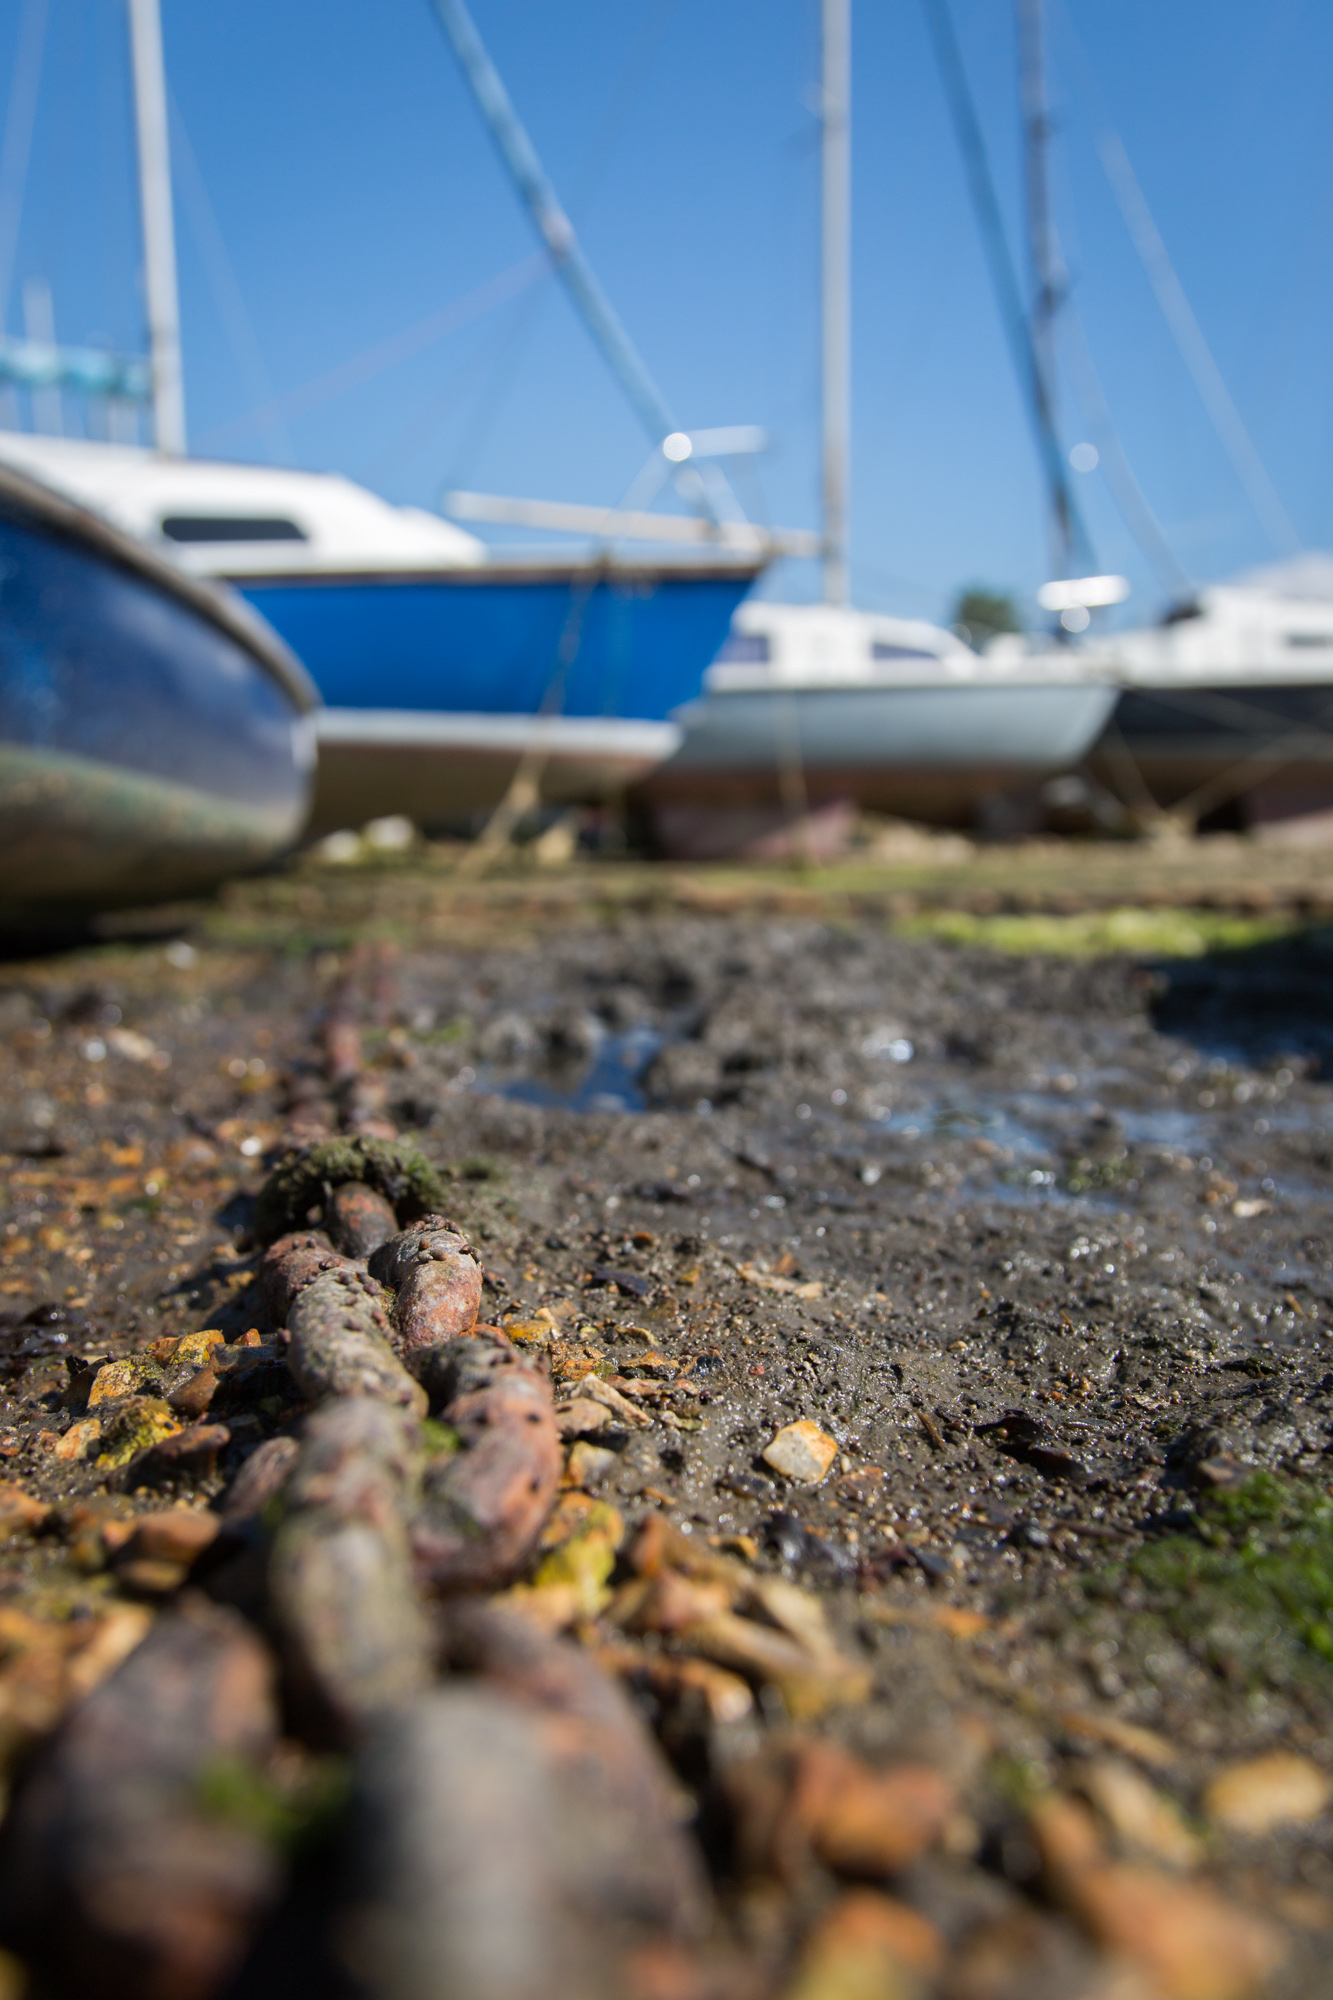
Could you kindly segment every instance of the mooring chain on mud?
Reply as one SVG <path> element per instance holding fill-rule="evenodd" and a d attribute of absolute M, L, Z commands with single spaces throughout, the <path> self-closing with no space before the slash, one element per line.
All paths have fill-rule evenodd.
<path fill-rule="evenodd" d="M 1128 1315 L 1119 1288 L 1143 1247 L 1124 1215 L 1063 1247 L 1024 1207 L 976 1229 L 988 1284 L 924 1287 L 965 1244 L 903 1202 L 883 1160 L 911 1160 L 881 1132 L 842 1221 L 804 1069 L 796 1166 L 721 1103 L 733 1039 L 681 1044 L 680 1093 L 719 1115 L 623 1121 L 598 1171 L 571 1154 L 565 1114 L 523 1110 L 523 1202 L 483 1182 L 506 1106 L 467 1095 L 452 1017 L 431 1162 L 384 1116 L 398 1066 L 429 1069 L 428 1029 L 412 1049 L 386 954 L 353 955 L 269 1119 L 257 1114 L 240 1054 L 227 1062 L 247 1115 L 208 1127 L 208 1169 L 134 1229 L 155 1267 L 185 1209 L 236 1195 L 223 1145 L 272 1169 L 225 1212 L 248 1232 L 209 1269 L 219 1324 L 140 1338 L 129 1310 L 57 1353 L 59 1306 L 15 1315 L 0 1516 L 14 1563 L 0 1607 L 0 1734 L 13 1784 L 0 1840 L 0 2000 L 654 2000 L 1305 2000 L 1325 1909 L 1315 1846 L 1333 1791 L 1314 1726 L 1326 1697 L 1303 1670 L 1327 1636 L 1328 1494 L 1251 1466 L 1255 1440 L 1288 1425 L 1290 1356 L 1223 1321 L 1231 1293 L 1184 1253 L 1177 1218 Z M 1255 1740 L 1224 1764 L 1197 1633 L 1236 1646 L 1235 1581 L 1263 1599 L 1266 1703 L 1239 1704 Z M 1276 1213 L 1210 1135 L 1208 1156 L 1160 1158 L 1179 1187 L 1188 1167 L 1209 1239 Z M 1313 1373 L 1279 1450 L 1321 1462 L 1323 1296 L 1287 1273 L 1275 1281 Z M 1124 1188 L 1099 1110 L 1065 1185 Z M 953 1160 L 998 1157 L 994 1143 L 932 1138 L 929 1187 Z M 827 1137 L 856 1083 L 853 1053 L 824 1114 Z M 806 1183 L 827 1223 L 790 1235 Z M 807 1050 L 823 1060 L 829 999 L 824 988 Z M 856 1017 L 867 1067 L 889 1031 Z M 110 1167 L 77 1188 L 87 1213 L 111 1182 Z M 137 1157 L 134 1191 L 176 1170 Z M 15 1386 L 39 1333 L 44 1373 Z M 177 1313 L 153 1268 L 152 1310 Z M 1230 1692 L 1251 1669 L 1227 1655 Z"/>
<path fill-rule="evenodd" d="M 353 1875 L 328 1964 L 349 1989 L 390 2000 L 521 2000 L 618 1992 L 618 1956 L 653 1936 L 698 1936 L 706 1898 L 701 1871 L 679 1827 L 665 1765 L 632 1706 L 591 1659 L 508 1613 L 439 1615 L 449 1594 L 501 1590 L 528 1562 L 555 1501 L 564 1464 L 550 1381 L 495 1328 L 478 1326 L 484 1272 L 463 1231 L 439 1211 L 444 1187 L 420 1153 L 396 1140 L 379 1079 L 365 1077 L 356 967 L 328 1009 L 318 1038 L 321 1093 L 292 1090 L 286 1155 L 259 1195 L 257 1289 L 306 1412 L 297 1434 L 273 1437 L 247 1457 L 218 1506 L 214 1603 L 188 1597 L 59 1731 L 11 1810 L 4 1838 L 12 1862 L 2 1928 L 56 1996 L 209 2000 L 225 1991 L 283 1893 L 282 1868 L 268 1843 L 211 1818 L 203 1801 L 214 1772 L 249 1770 L 252 1787 L 276 1750 L 280 1712 L 310 1752 L 351 1753 L 354 1777 L 346 1843 Z M 207 1364 L 208 1393 L 172 1392 L 185 1415 L 205 1414 L 219 1378 Z M 495 1897 L 504 1895 L 509 1921 L 497 1927 Z"/>
<path fill-rule="evenodd" d="M 477 1323 L 482 1297 L 483 1269 L 461 1233 L 441 1216 L 431 1214 L 376 1246 L 369 1258 L 369 1270 L 395 1293 L 395 1321 L 399 1350 L 408 1355 L 468 1333 Z"/>
<path fill-rule="evenodd" d="M 365 1748 L 355 1818 L 367 1881 L 352 1927 L 379 1939 L 370 1986 L 378 1994 L 489 1992 L 487 1962 L 507 1954 L 487 1910 L 501 1854 L 481 1858 L 471 1849 L 476 1824 L 502 1822 L 505 1848 L 536 1849 L 522 1920 L 525 1966 L 494 1991 L 517 1995 L 607 1990 L 611 1957 L 646 1931 L 643 1899 L 622 1898 L 610 1851 L 652 1852 L 654 1869 L 692 1871 L 655 1751 L 635 1714 L 590 1660 L 574 1670 L 602 1689 L 603 1720 L 585 1718 L 577 1750 L 548 1736 L 550 1700 L 535 1683 L 500 1695 L 477 1687 L 431 1692 L 431 1633 L 422 1592 L 494 1590 L 511 1581 L 531 1554 L 555 1500 L 562 1464 L 550 1384 L 496 1329 L 477 1327 L 483 1273 L 461 1230 L 429 1213 L 377 1245 L 368 1270 L 314 1230 L 282 1237 L 265 1253 L 264 1288 L 275 1310 L 285 1309 L 289 1365 L 313 1407 L 286 1484 L 269 1569 L 269 1598 L 294 1701 L 308 1741 Z M 651 1924 L 684 1934 L 697 1929 L 698 1883 L 687 1924 L 681 1907 L 652 1907 Z M 411 1841 L 419 1899 L 406 1899 L 392 1856 L 400 1841 Z M 418 1418 L 428 1406 L 445 1443 L 428 1453 Z M 341 1182 L 324 1205 L 331 1221 L 353 1207 Z M 558 1680 L 564 1642 L 545 1640 L 549 1672 Z M 313 1155 L 298 1164 L 308 1181 L 331 1164 Z M 384 1178 L 404 1165 L 380 1150 L 375 1170 Z M 616 1774 L 629 1770 L 633 1800 L 615 1796 Z M 602 1933 L 594 1946 L 579 1919 L 595 1915 Z"/>

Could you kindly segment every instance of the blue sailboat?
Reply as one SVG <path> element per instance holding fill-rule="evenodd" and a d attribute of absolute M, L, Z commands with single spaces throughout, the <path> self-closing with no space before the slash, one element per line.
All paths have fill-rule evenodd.
<path fill-rule="evenodd" d="M 674 479 L 694 507 L 703 546 L 686 556 L 623 556 L 614 526 L 588 549 L 522 560 L 490 553 L 476 537 L 421 509 L 394 506 L 340 476 L 195 460 L 187 454 L 158 0 L 130 0 L 146 277 L 153 352 L 146 396 L 153 404 L 155 450 L 15 433 L 0 435 L 0 463 L 23 468 L 135 536 L 190 574 L 233 583 L 305 663 L 321 695 L 318 778 L 309 830 L 314 834 L 394 812 L 428 825 L 497 805 L 523 770 L 548 801 L 604 797 L 641 777 L 673 752 L 682 738 L 671 712 L 697 694 L 736 607 L 770 555 L 769 543 L 745 521 L 724 518 L 729 490 L 716 466 L 688 464 L 696 443 L 679 429 L 595 279 L 460 0 L 437 0 L 437 12 L 558 275 L 648 432 L 653 490 Z M 35 364 L 0 347 L 0 375 Z M 52 353 L 53 379 L 75 381 L 71 362 Z M 664 541 L 682 519 L 661 515 Z"/>
<path fill-rule="evenodd" d="M 492 559 L 478 539 L 425 510 L 393 506 L 342 476 L 208 461 L 74 439 L 0 433 L 0 462 L 25 471 L 80 502 L 189 576 L 231 583 L 306 665 L 324 703 L 315 718 L 319 763 L 308 831 L 317 834 L 393 813 L 430 827 L 496 805 L 524 759 L 540 761 L 540 796 L 554 802 L 599 799 L 641 778 L 675 750 L 682 734 L 671 712 L 693 697 L 763 559 L 760 551 L 660 561 L 581 553 L 521 561 Z"/>
<path fill-rule="evenodd" d="M 541 793 L 549 802 L 596 798 L 623 788 L 670 756 L 681 738 L 670 713 L 693 695 L 755 573 L 753 567 L 708 571 L 623 564 L 489 566 L 442 579 L 416 575 L 347 578 L 334 587 L 294 576 L 240 580 L 245 595 L 304 658 L 315 662 L 326 706 L 319 720 L 320 780 L 313 830 L 356 824 L 392 809 L 427 825 L 485 808 L 500 799 L 524 756 L 542 759 Z"/>

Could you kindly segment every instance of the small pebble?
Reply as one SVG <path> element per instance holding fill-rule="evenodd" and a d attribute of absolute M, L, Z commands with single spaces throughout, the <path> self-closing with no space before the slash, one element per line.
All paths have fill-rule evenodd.
<path fill-rule="evenodd" d="M 814 1486 L 821 1481 L 838 1455 L 837 1442 L 809 1419 L 802 1419 L 780 1429 L 762 1454 L 764 1461 L 795 1483 Z"/>
<path fill-rule="evenodd" d="M 583 1441 L 574 1444 L 568 1455 L 566 1475 L 571 1485 L 596 1485 L 614 1471 L 619 1462 L 617 1455 L 614 1451 Z"/>
<path fill-rule="evenodd" d="M 1209 1816 L 1230 1832 L 1252 1836 L 1263 1835 L 1282 1825 L 1308 1823 L 1323 1814 L 1333 1789 L 1328 1775 L 1308 1759 L 1292 1753 L 1276 1752 L 1227 1767 L 1205 1789 L 1203 1804 Z"/>
<path fill-rule="evenodd" d="M 127 1546 L 127 1556 L 188 1565 L 216 1539 L 221 1524 L 219 1516 L 205 1509 L 181 1507 L 142 1516 L 135 1525 L 133 1537 Z"/>

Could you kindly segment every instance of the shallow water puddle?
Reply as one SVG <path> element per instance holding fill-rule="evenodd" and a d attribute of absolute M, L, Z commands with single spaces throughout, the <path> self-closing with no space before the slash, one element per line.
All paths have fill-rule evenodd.
<path fill-rule="evenodd" d="M 607 1034 L 590 1060 L 549 1062 L 533 1073 L 507 1076 L 496 1068 L 480 1070 L 473 1089 L 550 1109 L 563 1109 L 582 1113 L 643 1111 L 647 1104 L 640 1080 L 666 1038 L 654 1028 L 641 1026 L 619 1034 Z"/>

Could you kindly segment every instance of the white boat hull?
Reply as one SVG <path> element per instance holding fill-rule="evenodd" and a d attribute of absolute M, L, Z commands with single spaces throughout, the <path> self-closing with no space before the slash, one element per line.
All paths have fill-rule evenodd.
<path fill-rule="evenodd" d="M 315 718 L 320 757 L 309 834 L 358 827 L 377 817 L 402 814 L 426 828 L 457 822 L 499 804 L 525 756 L 542 800 L 550 804 L 597 803 L 644 779 L 679 747 L 683 733 L 676 724 L 608 718 L 450 713 L 427 711 L 326 708 Z"/>
<path fill-rule="evenodd" d="M 752 806 L 789 802 L 794 778 L 811 806 L 843 798 L 872 810 L 943 823 L 971 823 L 984 802 L 1076 766 L 1100 735 L 1118 691 L 1099 682 L 976 680 L 911 685 L 714 691 L 677 714 L 686 731 L 681 748 L 643 790 L 652 805 L 678 804 Z"/>

